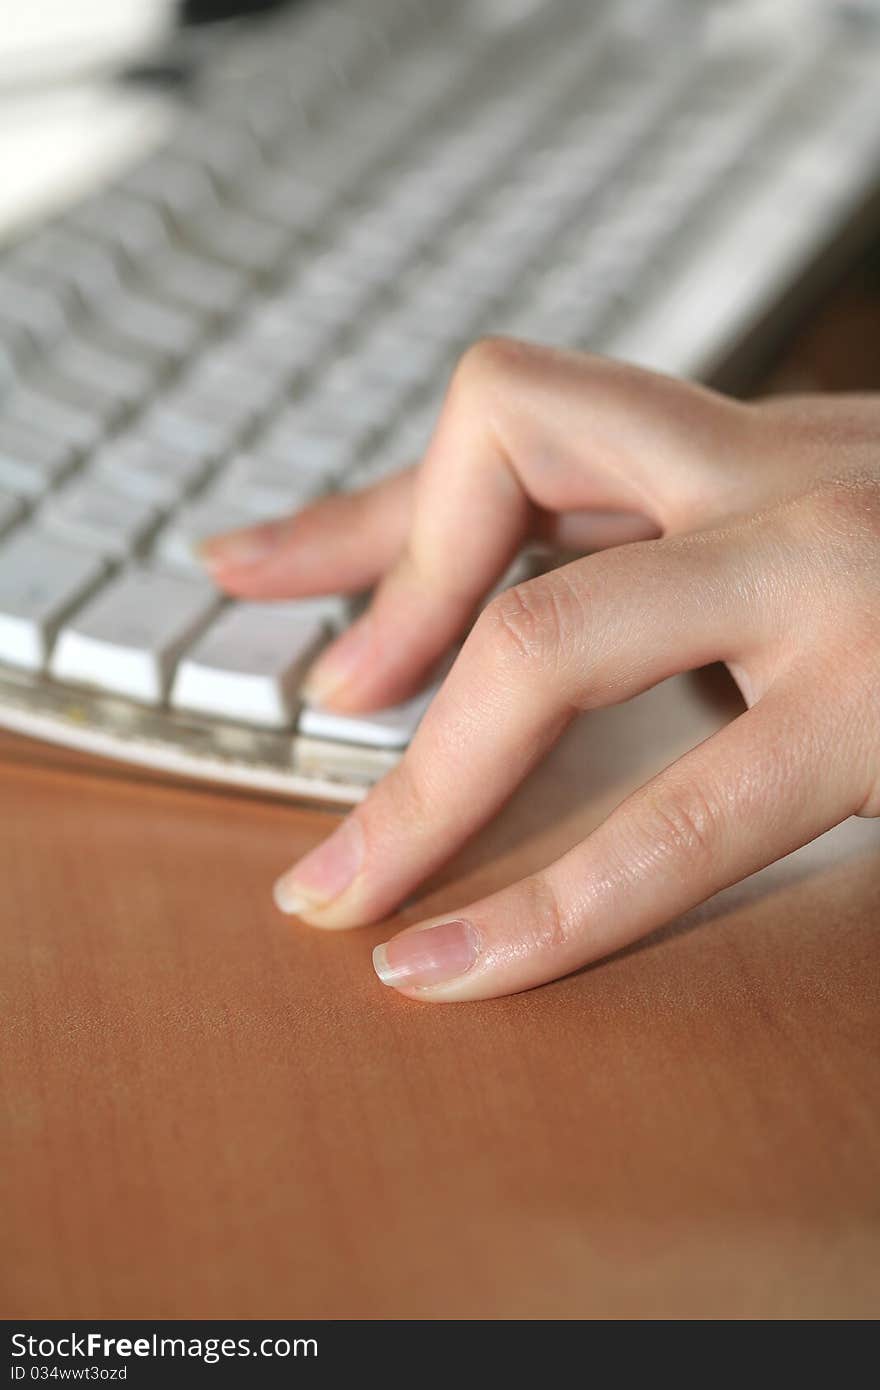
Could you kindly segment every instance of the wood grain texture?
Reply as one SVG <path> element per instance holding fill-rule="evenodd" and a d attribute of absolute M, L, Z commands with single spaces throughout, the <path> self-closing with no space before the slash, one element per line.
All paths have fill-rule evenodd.
<path fill-rule="evenodd" d="M 442 1008 L 413 1004 L 379 987 L 370 971 L 369 952 L 390 926 L 327 936 L 281 919 L 268 899 L 271 879 L 333 824 L 329 813 L 139 779 L 10 738 L 0 740 L 0 996 L 0 1125 L 0 1312 L 9 1317 L 863 1317 L 880 1315 L 880 1044 L 880 822 L 855 821 L 610 960 L 554 985 L 506 1000 Z M 585 717 L 499 820 L 409 906 L 400 921 L 456 907 L 565 849 L 643 778 L 731 717 L 737 702 L 726 679 L 714 672 L 668 682 L 624 707 Z"/>

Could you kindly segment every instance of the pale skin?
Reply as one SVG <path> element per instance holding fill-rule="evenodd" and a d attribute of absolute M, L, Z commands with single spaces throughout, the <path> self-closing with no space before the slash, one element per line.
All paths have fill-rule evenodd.
<path fill-rule="evenodd" d="M 749 404 L 604 359 L 489 339 L 463 356 L 423 463 L 368 491 L 327 499 L 285 520 L 210 540 L 202 554 L 217 582 L 231 594 L 266 599 L 377 587 L 368 611 L 317 662 L 310 679 L 310 696 L 339 711 L 367 710 L 400 701 L 419 688 L 523 544 L 538 535 L 582 556 L 501 594 L 481 613 L 403 760 L 329 838 L 278 880 L 276 902 L 316 927 L 349 928 L 383 919 L 491 818 L 577 714 L 628 699 L 667 677 L 717 660 L 727 663 L 747 705 L 742 715 L 635 791 L 587 838 L 552 864 L 495 894 L 409 928 L 376 950 L 379 978 L 415 1000 L 443 1002 L 493 997 L 539 985 L 615 951 L 852 815 L 880 815 L 880 398 L 864 396 L 785 398 Z"/>

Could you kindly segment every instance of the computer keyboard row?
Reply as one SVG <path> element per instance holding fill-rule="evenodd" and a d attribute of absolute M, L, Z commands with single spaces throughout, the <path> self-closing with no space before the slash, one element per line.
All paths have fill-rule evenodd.
<path fill-rule="evenodd" d="M 5 662 L 26 670 L 47 671 L 59 681 L 92 687 L 153 707 L 169 702 L 175 710 L 272 729 L 291 729 L 299 712 L 299 731 L 307 736 L 344 739 L 398 749 L 408 742 L 432 691 L 392 709 L 354 718 L 300 705 L 299 684 L 306 666 L 350 618 L 350 603 L 336 598 L 269 603 L 224 604 L 209 583 L 130 566 L 106 583 L 107 569 L 98 556 L 37 531 L 21 530 L 0 553 L 0 653 Z"/>
<path fill-rule="evenodd" d="M 292 511 L 329 492 L 365 486 L 416 460 L 427 441 L 457 356 L 474 336 L 499 332 L 627 355 L 673 371 L 701 372 L 779 281 L 781 260 L 806 251 L 865 185 L 880 137 L 876 35 L 859 43 L 806 27 L 780 45 L 681 43 L 680 0 L 657 4 L 425 4 L 375 0 L 357 6 L 317 5 L 214 43 L 194 106 L 183 114 L 173 143 L 88 200 L 0 253 L 0 658 L 11 673 L 0 700 L 21 710 L 44 699 L 62 738 L 62 701 L 47 688 L 94 689 L 141 705 L 352 745 L 404 746 L 428 697 L 392 713 L 349 722 L 298 705 L 302 669 L 351 613 L 342 598 L 267 606 L 223 604 L 200 567 L 194 548 L 206 535 Z M 715 303 L 695 301 L 691 286 L 706 283 L 720 218 L 735 226 L 745 213 L 751 244 L 726 253 Z M 77 701 L 78 719 L 100 725 L 103 713 Z M 164 735 L 174 744 L 180 729 L 169 715 Z M 37 673 L 30 689 L 13 671 Z"/>

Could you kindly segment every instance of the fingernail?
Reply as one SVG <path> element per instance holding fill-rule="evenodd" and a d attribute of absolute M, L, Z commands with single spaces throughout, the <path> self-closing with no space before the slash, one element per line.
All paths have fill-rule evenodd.
<path fill-rule="evenodd" d="M 278 879 L 274 887 L 275 903 L 283 913 L 298 915 L 322 907 L 340 895 L 351 883 L 360 869 L 364 854 L 363 832 L 359 823 L 354 817 L 347 817 L 331 835 Z"/>
<path fill-rule="evenodd" d="M 467 973 L 477 961 L 479 953 L 479 938 L 473 926 L 465 920 L 454 920 L 400 935 L 374 949 L 373 964 L 381 983 L 394 987 L 424 987 L 445 983 Z"/>
<path fill-rule="evenodd" d="M 254 565 L 260 563 L 279 547 L 284 531 L 275 521 L 240 530 L 223 533 L 206 538 L 196 544 L 195 553 L 200 562 L 211 571 L 221 568 Z"/>
<path fill-rule="evenodd" d="M 365 616 L 353 625 L 334 643 L 324 651 L 308 672 L 302 684 L 301 693 L 307 701 L 317 704 L 322 704 L 347 683 L 363 663 L 370 645 L 371 635 L 368 617 Z"/>

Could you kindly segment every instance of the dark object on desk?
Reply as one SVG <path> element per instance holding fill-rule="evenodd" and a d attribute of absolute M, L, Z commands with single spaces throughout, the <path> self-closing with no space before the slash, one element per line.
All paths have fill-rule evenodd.
<path fill-rule="evenodd" d="M 183 23 L 188 24 L 207 22 L 244 16 L 261 11 L 279 8 L 290 0 L 182 0 L 181 15 Z"/>

